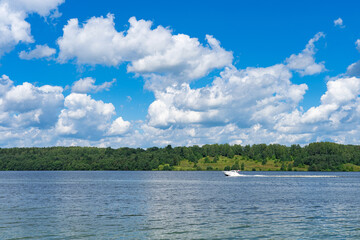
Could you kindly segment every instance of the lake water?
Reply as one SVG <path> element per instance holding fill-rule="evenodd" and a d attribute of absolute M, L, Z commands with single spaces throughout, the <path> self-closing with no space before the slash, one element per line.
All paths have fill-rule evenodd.
<path fill-rule="evenodd" d="M 222 172 L 212 172 L 0 172 L 0 239 L 360 239 L 360 173 L 245 172 L 245 177 L 225 177 Z"/>

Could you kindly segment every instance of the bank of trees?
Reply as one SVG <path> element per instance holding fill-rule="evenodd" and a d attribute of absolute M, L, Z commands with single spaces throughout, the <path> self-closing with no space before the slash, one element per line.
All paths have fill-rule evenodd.
<path fill-rule="evenodd" d="M 166 169 L 170 169 L 174 166 L 178 165 L 181 160 L 186 159 L 196 164 L 202 157 L 207 161 L 216 162 L 221 155 L 232 159 L 237 155 L 250 160 L 260 161 L 264 164 L 269 160 L 279 161 L 280 165 L 295 167 L 309 166 L 309 171 L 344 171 L 344 164 L 349 163 L 360 165 L 360 146 L 348 145 L 343 145 L 327 142 L 320 143 L 312 143 L 304 147 L 297 145 L 286 146 L 277 144 L 260 144 L 241 146 L 242 145 L 217 144 L 187 147 L 171 147 L 170 145 L 164 148 L 160 148 L 154 147 L 146 149 L 122 148 L 117 149 L 107 148 L 77 147 L 24 148 L 20 148 L 0 149 L 0 170 L 151 170 L 156 169 L 161 165 L 167 165 Z"/>

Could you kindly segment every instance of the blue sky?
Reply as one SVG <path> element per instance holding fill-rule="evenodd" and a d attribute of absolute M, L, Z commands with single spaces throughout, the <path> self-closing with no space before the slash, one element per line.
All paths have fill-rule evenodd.
<path fill-rule="evenodd" d="M 0 115 L 0 147 L 61 146 L 78 145 L 82 146 L 143 147 L 173 145 L 198 145 L 215 143 L 246 144 L 262 143 L 301 144 L 317 141 L 331 141 L 349 144 L 359 144 L 360 102 L 360 24 L 358 13 L 360 3 L 356 1 L 331 2 L 313 1 L 196 1 L 135 1 L 13 0 L 0 0 Z"/>

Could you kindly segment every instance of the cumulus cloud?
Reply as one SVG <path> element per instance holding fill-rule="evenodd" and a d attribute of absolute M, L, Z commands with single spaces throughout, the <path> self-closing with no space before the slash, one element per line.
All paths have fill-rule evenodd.
<path fill-rule="evenodd" d="M 45 44 L 46 45 L 36 45 L 35 49 L 32 50 L 28 52 L 24 51 L 22 51 L 19 53 L 19 57 L 22 59 L 29 60 L 34 59 L 47 58 L 52 56 L 56 53 L 56 49 L 54 49 L 49 47 Z"/>
<path fill-rule="evenodd" d="M 275 121 L 275 117 L 277 114 L 291 110 L 296 107 L 303 97 L 307 88 L 306 84 L 296 85 L 291 83 L 290 79 L 292 75 L 285 65 L 280 64 L 265 68 L 249 68 L 242 70 L 238 70 L 234 68 L 227 68 L 221 73 L 221 77 L 216 78 L 212 85 L 192 90 L 188 84 L 184 84 L 179 88 L 168 88 L 163 92 L 155 92 L 156 100 L 149 106 L 149 124 L 158 127 L 168 127 L 172 125 L 184 125 L 193 123 L 205 125 L 224 125 L 228 123 L 235 123 L 240 126 L 245 127 L 249 127 L 254 121 L 268 124 Z"/>
<path fill-rule="evenodd" d="M 360 78 L 343 75 L 328 81 L 326 93 L 321 97 L 321 105 L 313 107 L 306 111 L 301 108 L 300 104 L 308 88 L 306 84 L 295 84 L 291 82 L 293 70 L 303 75 L 314 74 L 325 70 L 324 63 L 316 63 L 314 58 L 315 50 L 314 43 L 325 35 L 319 33 L 312 38 L 301 53 L 291 55 L 284 63 L 264 68 L 259 67 L 240 70 L 233 67 L 226 67 L 210 86 L 192 89 L 188 83 L 172 86 L 154 91 L 156 100 L 149 106 L 147 125 L 143 129 L 142 136 L 157 136 L 158 144 L 165 143 L 176 143 L 180 142 L 185 145 L 222 142 L 239 143 L 257 143 L 261 142 L 290 144 L 295 143 L 307 143 L 311 141 L 345 141 L 353 143 L 360 143 L 354 137 L 359 130 L 352 127 L 359 122 L 360 104 Z M 302 63 L 303 59 L 307 60 Z"/>
<path fill-rule="evenodd" d="M 0 57 L 11 50 L 16 45 L 20 42 L 29 43 L 34 41 L 31 35 L 30 30 L 30 24 L 24 20 L 27 15 L 23 12 L 15 11 L 9 8 L 9 4 L 4 2 L 0 2 Z"/>
<path fill-rule="evenodd" d="M 129 129 L 131 124 L 127 121 L 124 121 L 122 117 L 118 117 L 111 125 L 110 128 L 107 133 L 107 135 L 122 135 L 127 132 L 128 132 Z"/>
<path fill-rule="evenodd" d="M 150 135 L 155 136 L 158 143 L 169 141 L 169 144 L 189 145 L 198 144 L 223 142 L 248 144 L 261 143 L 272 143 L 291 144 L 296 143 L 305 144 L 314 141 L 335 141 L 341 143 L 360 144 L 360 140 L 356 137 L 360 132 L 360 87 L 360 78 L 343 76 L 331 79 L 327 83 L 327 91 L 322 95 L 320 104 L 305 111 L 298 107 L 300 102 L 294 101 L 292 107 L 276 108 L 280 101 L 269 102 L 269 106 L 264 105 L 263 108 L 257 108 L 259 103 L 268 103 L 268 100 L 262 100 L 261 96 L 253 96 L 257 99 L 254 105 L 249 104 L 250 111 L 245 107 L 235 101 L 229 101 L 222 106 L 214 109 L 219 110 L 217 117 L 222 116 L 222 125 L 218 124 L 210 125 L 196 117 L 190 119 L 176 117 L 177 112 L 192 111 L 207 120 L 201 109 L 191 110 L 184 108 L 177 107 L 174 100 L 170 101 L 170 106 L 161 106 L 165 110 L 158 114 L 159 118 L 151 119 L 151 113 L 149 108 L 150 124 L 154 124 L 143 128 L 147 134 L 141 134 L 148 137 L 150 143 Z M 302 97 L 306 88 L 302 89 L 299 84 L 290 86 L 300 92 L 297 96 Z M 247 125 L 242 125 L 243 117 L 248 119 Z M 223 108 L 230 108 L 224 112 Z M 255 91 L 250 92 L 256 95 Z M 161 126 L 168 126 L 167 129 Z M 186 124 L 181 124 L 186 120 Z M 163 104 L 167 103 L 164 99 Z M 237 122 L 238 118 L 242 121 Z"/>
<path fill-rule="evenodd" d="M 35 42 L 31 34 L 31 27 L 29 23 L 25 20 L 29 13 L 36 13 L 42 16 L 48 16 L 52 10 L 57 9 L 58 5 L 64 2 L 64 0 L 49 0 L 45 1 L 39 0 L 0 0 L 0 57 L 6 53 L 12 50 L 17 44 L 22 43 L 30 43 Z"/>
<path fill-rule="evenodd" d="M 84 144 L 99 141 L 104 138 L 117 138 L 126 135 L 131 129 L 131 123 L 118 116 L 114 121 L 113 118 L 116 114 L 114 104 L 94 100 L 88 94 L 72 93 L 64 98 L 62 87 L 46 85 L 39 87 L 27 82 L 17 85 L 6 75 L 0 76 L 0 142 L 1 146 L 22 146 L 44 146 L 55 145 L 64 139 L 70 138 Z M 106 84 L 102 84 L 103 88 L 105 88 Z M 12 143 L 9 145 L 7 141 Z"/>
<path fill-rule="evenodd" d="M 131 18 L 129 28 L 121 33 L 115 29 L 113 14 L 106 17 L 92 18 L 83 24 L 72 18 L 65 27 L 63 36 L 58 39 L 60 50 L 58 60 L 62 62 L 74 61 L 78 64 L 117 66 L 126 62 L 128 71 L 143 77 L 147 81 L 146 86 L 154 93 L 155 99 L 149 106 L 146 120 L 131 123 L 116 115 L 114 104 L 94 99 L 86 93 L 96 92 L 110 88 L 114 81 L 96 85 L 94 78 L 83 78 L 73 84 L 71 93 L 64 99 L 61 88 L 48 86 L 37 87 L 27 82 L 17 86 L 5 75 L 0 78 L 0 144 L 15 138 L 19 145 L 33 145 L 29 142 L 23 142 L 20 138 L 27 138 L 39 144 L 54 143 L 58 145 L 83 145 L 119 147 L 123 146 L 142 147 L 172 145 L 187 145 L 228 142 L 232 144 L 275 143 L 288 144 L 327 140 L 351 143 L 360 143 L 357 136 L 360 132 L 360 79 L 356 76 L 357 63 L 349 66 L 348 73 L 328 80 L 326 92 L 322 95 L 320 104 L 305 111 L 301 108 L 301 103 L 308 88 L 306 84 L 295 84 L 291 81 L 295 71 L 301 76 L 317 74 L 326 70 L 324 62 L 316 62 L 315 57 L 316 52 L 315 43 L 325 35 L 319 32 L 308 42 L 304 50 L 287 58 L 284 62 L 267 67 L 253 67 L 238 69 L 232 65 L 232 53 L 221 48 L 219 42 L 211 36 L 206 36 L 206 44 L 202 44 L 196 39 L 183 34 L 173 34 L 171 30 L 162 26 L 152 27 L 152 22 Z M 214 78 L 213 82 L 207 86 L 196 88 L 192 87 L 191 82 L 204 76 L 216 68 L 221 69 L 220 75 Z M 49 106 L 55 109 L 52 120 L 43 120 L 44 112 L 50 111 Z M 47 121 L 49 126 L 45 130 L 41 128 Z"/>
<path fill-rule="evenodd" d="M 334 26 L 339 26 L 337 27 L 343 28 L 346 26 L 344 25 L 343 24 L 343 20 L 341 18 L 337 18 L 339 19 L 334 20 Z"/>
<path fill-rule="evenodd" d="M 207 46 L 202 45 L 196 38 L 192 38 L 184 34 L 180 34 L 174 35 L 170 29 L 159 26 L 152 28 L 152 21 L 138 20 L 134 17 L 129 19 L 130 27 L 125 31 L 119 32 L 115 29 L 114 18 L 113 14 L 109 14 L 105 17 L 94 17 L 90 19 L 85 23 L 80 25 L 78 19 L 71 19 L 63 29 L 63 36 L 58 39 L 58 43 L 60 50 L 58 60 L 61 62 L 66 62 L 73 59 L 79 64 L 116 66 L 127 61 L 128 65 L 128 71 L 143 75 L 151 83 L 146 86 L 155 88 L 154 84 L 157 82 L 156 89 L 162 85 L 168 86 L 180 82 L 188 82 L 204 76 L 214 69 L 223 67 L 231 64 L 233 58 L 232 53 L 227 51 L 220 47 L 220 43 L 216 39 L 209 35 L 206 36 Z"/>
<path fill-rule="evenodd" d="M 185 35 L 173 35 L 170 30 L 160 26 L 151 30 L 151 23 L 143 20 L 130 19 L 130 26 L 127 32 L 118 32 L 114 29 L 113 16 L 109 15 L 105 18 L 92 18 L 80 27 L 77 20 L 70 20 L 68 25 L 64 27 L 64 36 L 57 41 L 60 47 L 59 60 L 64 62 L 74 58 L 78 64 L 101 64 L 115 66 L 124 62 L 129 62 L 128 71 L 136 72 L 147 80 L 148 88 L 154 92 L 155 101 L 149 106 L 147 120 L 144 124 L 132 133 L 130 138 L 127 136 L 117 140 L 123 143 L 164 144 L 172 142 L 176 139 L 186 145 L 214 141 L 250 142 L 262 139 L 268 139 L 274 142 L 292 142 L 309 139 L 313 136 L 309 133 L 293 133 L 280 130 L 278 123 L 298 112 L 299 104 L 308 88 L 306 84 L 293 84 L 291 80 L 293 71 L 298 72 L 302 75 L 311 75 L 319 73 L 325 70 L 324 62 L 316 63 L 314 56 L 316 52 L 315 44 L 324 34 L 319 32 L 308 43 L 301 53 L 291 55 L 285 62 L 268 67 L 248 68 L 240 70 L 231 65 L 232 55 L 221 48 L 219 42 L 211 36 L 207 36 L 208 46 L 203 46 L 195 40 Z M 189 82 L 206 75 L 209 71 L 218 67 L 225 67 L 217 78 L 208 86 L 192 89 Z M 107 131 L 108 136 L 116 132 L 121 135 L 128 126 L 119 118 L 111 124 Z M 145 44 L 132 51 L 130 47 L 133 37 L 138 34 Z M 148 35 L 147 39 L 152 39 L 152 34 L 156 34 L 162 42 L 159 46 L 150 41 L 145 41 L 142 37 Z M 105 29 L 104 40 L 99 41 L 95 38 L 97 29 Z M 213 60 L 215 56 L 226 59 L 214 68 Z M 87 79 L 84 85 L 93 86 L 95 82 L 91 79 Z M 100 42 L 108 42 L 104 51 L 100 51 L 97 47 L 104 46 Z M 72 49 L 71 42 L 79 43 L 81 39 L 82 43 Z M 155 46 L 156 54 L 150 49 L 145 50 L 147 46 Z M 204 55 L 208 57 L 208 63 L 202 63 Z M 127 49 L 121 49 L 119 43 L 126 44 Z M 166 45 L 169 49 L 163 51 L 161 47 Z M 66 131 L 75 133 L 71 127 Z M 115 39 L 121 39 L 114 45 Z M 113 50 L 108 53 L 106 47 Z M 174 67 L 170 67 L 171 59 Z M 114 54 L 117 50 L 120 54 Z M 174 55 L 174 59 L 168 57 Z"/>
<path fill-rule="evenodd" d="M 4 75 L 0 79 L 0 126 L 13 127 L 28 127 L 49 128 L 57 121 L 57 117 L 63 105 L 64 96 L 62 94 L 63 89 L 61 87 L 45 85 L 46 86 L 37 87 L 25 81 L 23 84 L 15 86 L 8 76 Z"/>
<path fill-rule="evenodd" d="M 102 83 L 104 84 L 99 85 L 95 85 L 95 82 L 96 80 L 90 77 L 88 77 L 79 80 L 75 82 L 74 83 L 72 87 L 72 92 L 81 93 L 99 92 L 104 90 L 108 91 L 113 84 L 114 82 L 115 84 L 116 79 L 111 80 L 113 81 L 107 82 Z"/>
<path fill-rule="evenodd" d="M 316 63 L 314 58 L 315 50 L 314 43 L 324 36 L 322 33 L 317 33 L 308 43 L 305 48 L 301 53 L 292 55 L 286 60 L 286 64 L 278 64 L 268 67 L 247 68 L 242 70 L 237 69 L 232 66 L 224 69 L 211 85 L 195 89 L 191 89 L 188 83 L 168 87 L 164 90 L 160 89 L 154 91 L 156 100 L 149 106 L 148 113 L 148 119 L 151 126 L 165 129 L 173 126 L 180 127 L 184 127 L 189 124 L 195 124 L 203 126 L 209 126 L 224 125 L 232 123 L 242 128 L 246 128 L 250 127 L 254 124 L 260 124 L 264 127 L 268 128 L 272 128 L 280 118 L 281 114 L 291 112 L 297 108 L 308 88 L 306 84 L 293 84 L 291 81 L 292 75 L 292 71 L 297 71 L 304 75 L 314 74 L 322 71 L 326 68 L 323 63 Z"/>
<path fill-rule="evenodd" d="M 11 80 L 10 79 L 7 75 L 2 75 L 0 79 L 0 96 L 4 96 L 6 93 L 7 92 L 13 87 L 13 81 Z"/>
<path fill-rule="evenodd" d="M 289 69 L 297 71 L 302 76 L 315 74 L 320 73 L 326 70 L 324 63 L 325 62 L 316 63 L 315 61 L 314 54 L 316 53 L 315 44 L 321 37 L 325 37 L 325 36 L 322 32 L 318 32 L 312 39 L 311 38 L 305 48 L 301 53 L 297 54 L 293 54 L 288 58 L 286 60 L 287 66 Z"/>
<path fill-rule="evenodd" d="M 18 11 L 22 11 L 28 13 L 36 13 L 44 17 L 48 16 L 51 12 L 56 10 L 58 6 L 65 2 L 65 0 L 1 0 L 1 2 L 8 4 L 13 9 Z"/>
<path fill-rule="evenodd" d="M 72 93 L 65 98 L 65 109 L 62 110 L 56 125 L 56 132 L 61 135 L 83 139 L 99 139 L 107 134 L 110 135 L 118 135 L 123 134 L 130 128 L 130 123 L 119 118 L 112 123 L 111 124 L 111 119 L 115 114 L 115 109 L 112 103 L 105 103 L 101 100 L 97 101 L 93 99 L 87 94 Z"/>
<path fill-rule="evenodd" d="M 328 133 L 331 128 L 331 135 L 336 136 L 338 132 L 349 131 L 353 131 L 352 126 L 357 125 L 360 120 L 360 100 L 359 96 L 360 92 L 360 79 L 355 77 L 340 77 L 328 81 L 326 93 L 322 95 L 320 106 L 312 107 L 304 113 L 297 110 L 289 114 L 284 114 L 278 123 L 274 128 L 282 132 L 293 133 L 313 133 L 325 135 Z"/>

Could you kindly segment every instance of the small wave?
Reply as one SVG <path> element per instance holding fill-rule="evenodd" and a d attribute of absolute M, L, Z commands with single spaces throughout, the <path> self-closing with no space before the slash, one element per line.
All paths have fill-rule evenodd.
<path fill-rule="evenodd" d="M 230 226 L 229 230 L 235 230 L 240 229 L 251 228 L 251 226 L 249 225 L 239 225 L 241 226 L 231 227 Z"/>

